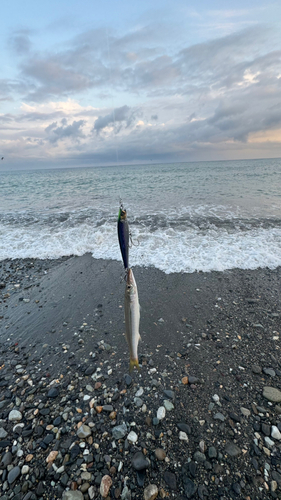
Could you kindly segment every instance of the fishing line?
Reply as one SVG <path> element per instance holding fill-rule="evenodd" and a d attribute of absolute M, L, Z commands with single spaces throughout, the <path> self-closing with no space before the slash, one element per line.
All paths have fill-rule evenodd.
<path fill-rule="evenodd" d="M 116 131 L 115 110 L 113 96 L 113 94 L 111 95 L 112 113 L 114 125 L 114 140 L 115 144 L 116 160 L 117 165 L 119 162 L 118 146 L 117 142 Z M 111 62 L 110 53 L 109 42 L 108 29 L 106 28 L 107 41 L 108 61 L 109 77 L 111 88 L 112 89 L 113 89 L 113 85 L 111 67 Z"/>

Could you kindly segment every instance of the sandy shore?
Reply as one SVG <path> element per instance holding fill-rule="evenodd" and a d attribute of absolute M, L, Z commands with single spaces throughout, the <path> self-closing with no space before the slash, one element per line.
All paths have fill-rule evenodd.
<path fill-rule="evenodd" d="M 5 261 L 0 264 L 0 339 L 1 359 L 0 384 L 2 391 L 0 398 L 1 427 L 7 434 L 0 442 L 1 461 L 11 450 L 16 439 L 23 455 L 13 452 L 10 464 L 2 463 L 2 495 L 20 500 L 24 498 L 97 498 L 106 471 L 113 481 L 109 494 L 113 498 L 143 498 L 145 487 L 155 484 L 160 497 L 189 498 L 281 498 L 281 436 L 271 430 L 281 428 L 279 399 L 274 402 L 264 395 L 264 385 L 281 390 L 280 341 L 281 301 L 281 270 L 258 269 L 253 271 L 233 270 L 223 273 L 165 274 L 154 268 L 134 268 L 141 308 L 139 356 L 142 364 L 141 372 L 126 378 L 129 356 L 124 334 L 124 283 L 121 279 L 123 272 L 121 263 L 93 259 L 90 254 L 53 261 L 27 260 Z M 55 448 L 60 454 L 49 466 L 45 461 L 54 443 L 41 448 L 35 429 L 40 425 L 43 435 L 54 432 L 49 427 L 56 416 L 61 417 L 72 400 L 72 416 L 63 422 L 63 432 L 56 435 Z M 93 460 L 86 479 L 81 477 L 84 447 L 70 465 L 65 467 L 66 437 L 73 443 L 84 443 Z M 16 435 L 9 417 L 11 409 L 21 410 L 23 429 L 31 425 L 31 432 L 28 436 Z M 96 430 L 93 439 L 77 437 L 77 424 L 88 421 Z M 149 459 L 142 481 L 132 459 L 138 451 Z M 112 448 L 112 428 L 125 423 L 128 431 Z M 21 471 L 29 450 L 34 454 L 28 473 Z M 33 415 L 40 404 L 49 409 L 48 417 Z M 131 427 L 139 437 L 136 444 L 125 438 Z M 159 407 L 164 407 L 166 414 L 163 420 L 155 421 Z M 186 440 L 179 437 L 181 422 L 186 425 Z M 10 470 L 19 467 L 18 477 L 8 479 Z M 42 477 L 35 474 L 36 462 L 42 464 Z M 107 405 L 116 413 L 111 419 L 103 408 Z M 47 397 L 51 387 L 58 389 L 58 396 Z M 166 458 L 159 458 L 155 453 L 156 448 L 163 450 Z M 26 392 L 22 393 L 28 378 L 33 381 Z M 90 410 L 87 395 L 95 402 Z M 27 400 L 32 386 L 34 398 Z M 100 462 L 95 462 L 95 455 L 103 457 Z M 46 489 L 37 491 L 39 482 Z M 172 410 L 163 400 L 172 402 Z M 170 397 L 163 393 L 171 390 Z M 63 465 L 63 472 L 56 473 Z"/>

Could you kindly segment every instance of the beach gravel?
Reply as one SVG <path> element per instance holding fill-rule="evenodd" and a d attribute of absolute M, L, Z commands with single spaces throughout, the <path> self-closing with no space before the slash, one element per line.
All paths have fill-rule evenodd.
<path fill-rule="evenodd" d="M 124 336 L 123 285 L 119 283 L 120 267 L 116 262 L 96 260 L 89 255 L 49 261 L 30 259 L 1 262 L 0 282 L 6 285 L 1 289 L 0 350 L 0 498 L 4 500 L 89 500 L 103 498 L 130 500 L 161 498 L 181 499 L 258 500 L 281 497 L 281 407 L 280 314 L 281 270 L 258 269 L 254 271 L 232 270 L 222 273 L 164 274 L 155 269 L 134 268 L 141 305 L 141 341 L 139 345 L 140 372 L 128 373 L 128 351 Z"/>

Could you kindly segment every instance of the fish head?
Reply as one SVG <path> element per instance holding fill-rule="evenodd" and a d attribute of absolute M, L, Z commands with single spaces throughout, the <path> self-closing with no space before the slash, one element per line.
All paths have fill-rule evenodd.
<path fill-rule="evenodd" d="M 136 289 L 136 282 L 134 277 L 133 272 L 131 268 L 130 267 L 127 271 L 126 288 L 126 294 L 131 298 L 135 295 Z"/>
<path fill-rule="evenodd" d="M 118 217 L 118 221 L 125 221 L 127 219 L 127 215 L 126 210 L 125 210 L 121 208 L 120 207 Z"/>

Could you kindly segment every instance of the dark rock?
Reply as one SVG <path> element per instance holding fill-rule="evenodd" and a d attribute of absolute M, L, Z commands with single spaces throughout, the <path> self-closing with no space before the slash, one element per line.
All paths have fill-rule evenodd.
<path fill-rule="evenodd" d="M 194 477 L 196 476 L 197 468 L 197 466 L 195 462 L 194 461 L 190 461 L 192 462 L 189 462 L 188 467 L 190 474 Z"/>
<path fill-rule="evenodd" d="M 271 433 L 271 426 L 269 424 L 263 423 L 261 425 L 261 429 L 264 435 L 269 437 Z"/>
<path fill-rule="evenodd" d="M 61 420 L 61 416 L 58 416 L 58 417 L 54 419 L 53 424 L 56 428 L 57 427 L 61 424 L 62 418 Z"/>
<path fill-rule="evenodd" d="M 7 446 L 11 446 L 12 442 L 8 440 L 1 440 L 0 443 L 0 448 L 6 448 Z"/>
<path fill-rule="evenodd" d="M 8 453 L 5 453 L 2 459 L 1 464 L 2 465 L 5 467 L 6 467 L 11 464 L 12 460 L 13 459 L 12 454 L 11 452 L 6 452 Z"/>
<path fill-rule="evenodd" d="M 176 475 L 173 473 L 169 471 L 165 471 L 164 476 L 164 480 L 169 488 L 173 490 L 177 490 L 177 486 Z"/>
<path fill-rule="evenodd" d="M 199 485 L 198 490 L 198 495 L 200 499 L 200 500 L 204 500 L 204 496 L 208 496 L 208 491 L 205 485 Z"/>
<path fill-rule="evenodd" d="M 139 451 L 135 453 L 132 459 L 132 465 L 135 470 L 140 471 L 145 469 L 149 467 L 149 462 L 143 454 L 143 453 Z"/>
<path fill-rule="evenodd" d="M 89 366 L 85 371 L 85 375 L 88 376 L 92 375 L 96 369 L 96 367 L 94 366 Z"/>
<path fill-rule="evenodd" d="M 228 442 L 225 447 L 225 450 L 227 454 L 233 457 L 234 457 L 238 456 L 241 452 L 240 448 L 232 442 Z"/>
<path fill-rule="evenodd" d="M 56 398 L 59 394 L 59 392 L 57 388 L 55 387 L 51 388 L 48 392 L 47 397 L 50 398 Z"/>
<path fill-rule="evenodd" d="M 193 497 L 195 494 L 197 490 L 197 486 L 194 483 L 190 478 L 184 477 L 183 481 L 184 489 L 186 496 L 188 499 Z"/>
<path fill-rule="evenodd" d="M 211 446 L 208 450 L 208 455 L 210 459 L 218 457 L 217 456 L 217 451 L 215 447 Z"/>
<path fill-rule="evenodd" d="M 164 396 L 165 396 L 170 399 L 173 400 L 175 399 L 175 395 L 174 391 L 170 390 L 164 390 L 163 392 Z"/>
<path fill-rule="evenodd" d="M 8 475 L 8 480 L 9 484 L 11 484 L 19 477 L 20 473 L 20 467 L 16 466 L 11 469 L 11 470 Z"/>
<path fill-rule="evenodd" d="M 126 374 L 125 373 L 124 378 L 125 384 L 128 386 L 130 386 L 132 382 L 132 377 L 130 375 Z"/>
<path fill-rule="evenodd" d="M 240 487 L 239 483 L 235 482 L 237 483 L 233 483 L 232 486 L 233 491 L 238 495 L 240 495 L 241 491 L 241 487 Z"/>
<path fill-rule="evenodd" d="M 141 471 L 137 471 L 136 474 L 137 479 L 137 483 L 139 487 L 143 487 L 144 485 L 145 480 L 146 476 L 145 472 L 142 469 Z"/>
<path fill-rule="evenodd" d="M 272 479 L 276 481 L 279 487 L 280 485 L 281 487 L 281 475 L 280 473 L 276 471 L 272 471 Z"/>
<path fill-rule="evenodd" d="M 178 423 L 177 426 L 179 430 L 185 432 L 187 434 L 191 434 L 191 428 L 188 424 L 184 423 Z"/>

